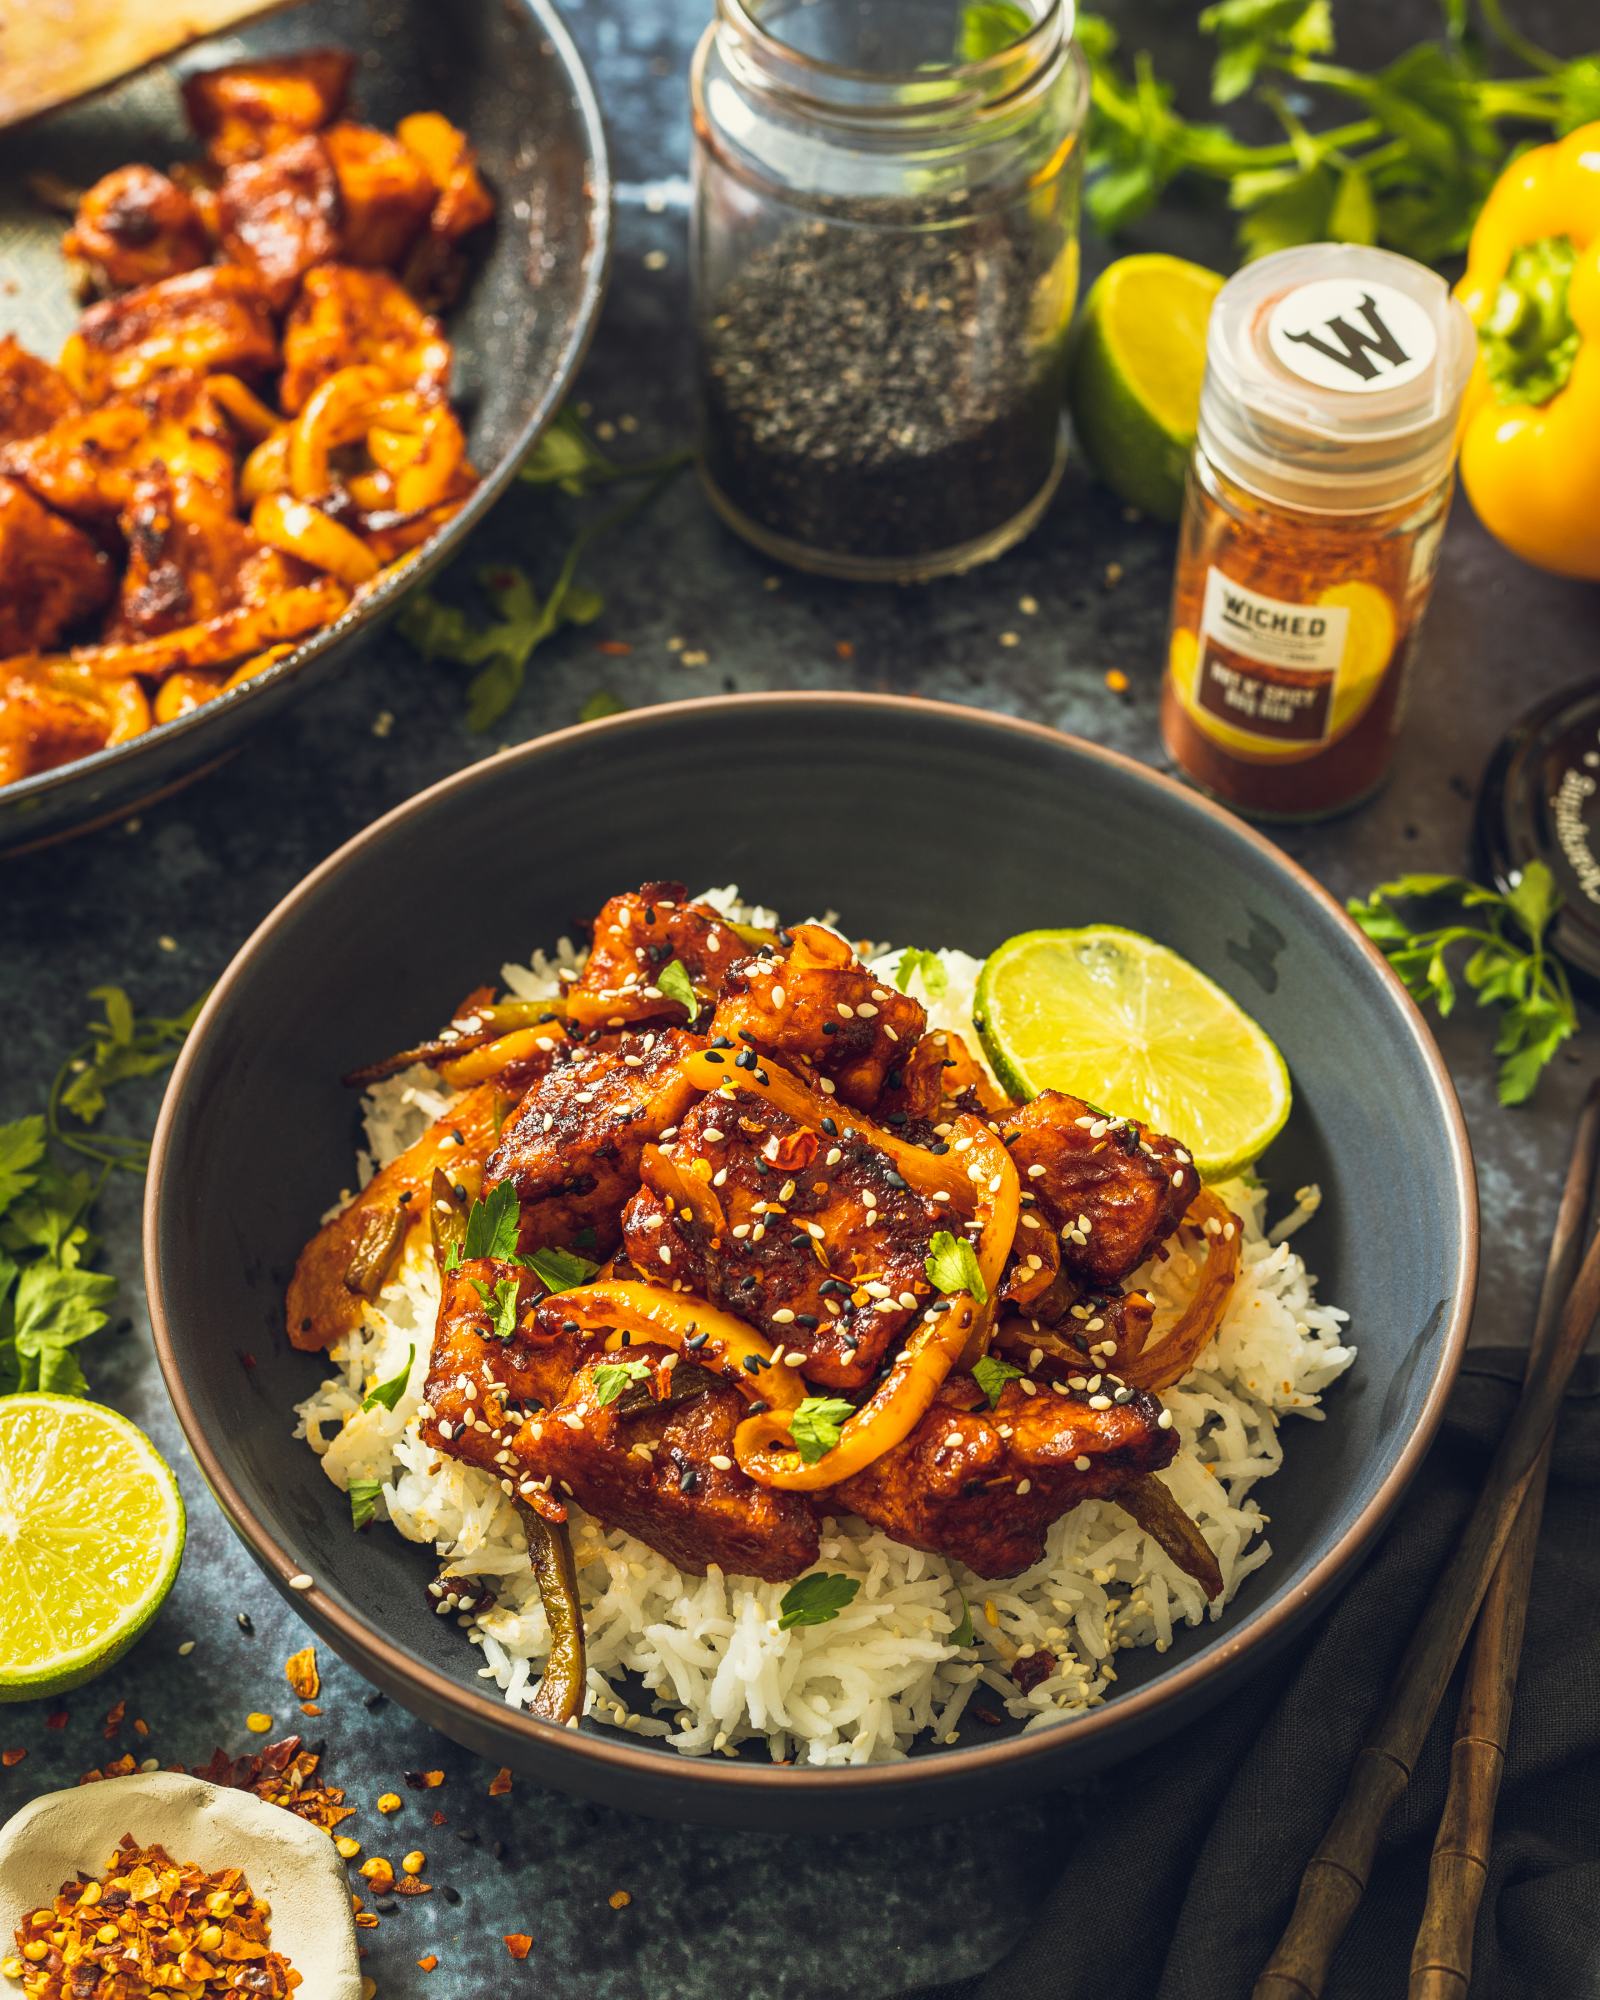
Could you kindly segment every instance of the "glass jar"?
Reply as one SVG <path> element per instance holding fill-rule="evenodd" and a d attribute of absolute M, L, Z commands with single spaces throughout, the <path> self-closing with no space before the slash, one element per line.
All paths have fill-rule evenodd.
<path fill-rule="evenodd" d="M 1250 263 L 1219 292 L 1209 325 L 1206 375 L 1181 527 L 1162 709 L 1162 733 L 1175 762 L 1201 787 L 1241 812 L 1268 819 L 1310 819 L 1355 806 L 1384 780 L 1404 713 L 1407 680 L 1452 495 L 1456 423 L 1476 344 L 1471 324 L 1438 275 L 1396 254 L 1361 246 L 1309 245 Z"/>
<path fill-rule="evenodd" d="M 950 573 L 999 554 L 1033 527 L 1054 491 L 1065 458 L 1062 394 L 1066 341 L 1077 288 L 1081 133 L 1088 103 L 1087 74 L 1071 35 L 1071 0 L 973 8 L 968 0 L 722 0 L 692 63 L 695 192 L 692 254 L 702 416 L 702 475 L 715 508 L 734 529 L 769 555 L 807 569 L 855 580 L 910 580 Z M 1032 20 L 1006 47 L 982 49 L 987 23 Z"/>

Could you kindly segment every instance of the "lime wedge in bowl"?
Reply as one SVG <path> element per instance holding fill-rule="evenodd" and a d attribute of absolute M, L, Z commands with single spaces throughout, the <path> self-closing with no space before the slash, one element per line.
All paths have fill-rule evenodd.
<path fill-rule="evenodd" d="M 144 1434 L 120 1414 L 93 1402 L 47 1394 L 0 1396 L 0 1702 L 55 1695 L 88 1681 L 122 1655 L 155 1616 L 177 1575 L 185 1541 L 185 1511 L 173 1474 Z"/>
<path fill-rule="evenodd" d="M 974 1016 L 985 1052 L 1005 1089 L 1021 1099 L 1055 1088 L 1169 1134 L 1189 1149 L 1203 1178 L 1221 1180 L 1254 1161 L 1283 1127 L 1291 1107 L 1291 1085 L 1282 1056 L 1263 1030 L 1226 993 L 1179 954 L 1129 929 L 1099 925 L 1079 929 L 1030 931 L 1005 941 L 986 961 L 977 984 Z"/>

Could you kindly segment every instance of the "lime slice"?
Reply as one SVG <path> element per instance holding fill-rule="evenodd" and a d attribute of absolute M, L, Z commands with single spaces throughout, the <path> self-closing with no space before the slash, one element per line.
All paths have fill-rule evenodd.
<path fill-rule="evenodd" d="M 1251 1163 L 1280 1131 L 1289 1113 L 1292 1089 L 1282 1056 L 1260 1027 L 1221 989 L 1180 955 L 1135 932 L 1112 926 L 1024 933 L 1002 944 L 986 961 L 977 984 L 974 1019 L 985 1051 L 1003 1085 L 1015 1096 L 1028 1099 L 1047 1089 L 1066 1091 L 1116 1115 L 1135 1118 L 1186 1145 L 1204 1179 L 1219 1180 Z"/>
<path fill-rule="evenodd" d="M 1207 323 L 1223 276 L 1196 264 L 1162 254 L 1139 254 L 1115 261 L 1091 287 L 1076 329 L 1068 383 L 1068 403 L 1077 437 L 1101 478 L 1123 499 L 1159 519 L 1176 521 L 1181 508 L 1187 464 L 1196 429 L 1205 358 Z"/>
<path fill-rule="evenodd" d="M 123 1654 L 159 1610 L 177 1574 L 185 1540 L 185 1512 L 173 1474 L 144 1434 L 120 1414 L 92 1402 L 46 1394 L 0 1396 L 0 1702 L 55 1695 L 91 1679 Z"/>

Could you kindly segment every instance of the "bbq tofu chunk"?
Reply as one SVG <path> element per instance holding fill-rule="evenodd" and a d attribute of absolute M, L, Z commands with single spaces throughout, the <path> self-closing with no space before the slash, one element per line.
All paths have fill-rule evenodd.
<path fill-rule="evenodd" d="M 277 354 L 269 297 L 256 273 L 239 265 L 225 264 L 190 271 L 100 302 L 88 310 L 62 350 L 61 367 L 71 387 L 87 403 L 98 404 L 114 393 L 132 391 L 164 371 L 235 372 L 252 377 L 273 367 Z"/>
<path fill-rule="evenodd" d="M 800 925 L 787 959 L 750 957 L 727 974 L 712 1025 L 712 1034 L 776 1055 L 788 1063 L 829 1079 L 841 1100 L 867 1111 L 876 1105 L 887 1078 L 910 1058 L 927 1022 L 921 1004 L 884 983 L 860 964 L 847 942 L 819 925 Z"/>
<path fill-rule="evenodd" d="M 488 1258 L 471 1258 L 441 1273 L 441 1296 L 429 1366 L 420 1432 L 426 1442 L 499 1478 L 509 1476 L 513 1440 L 529 1411 L 561 1400 L 578 1359 L 576 1338 L 534 1310 L 541 1284 L 529 1269 Z"/>
<path fill-rule="evenodd" d="M 8 478 L 0 478 L 0 658 L 51 647 L 70 626 L 105 603 L 115 586 L 115 574 L 108 559 L 82 531 L 46 508 L 23 486 Z"/>
<path fill-rule="evenodd" d="M 634 1265 L 656 1284 L 683 1284 L 762 1330 L 781 1350 L 804 1355 L 803 1372 L 815 1382 L 844 1389 L 863 1387 L 933 1296 L 925 1268 L 931 1236 L 949 1223 L 940 1208 L 908 1185 L 885 1153 L 854 1127 L 847 1111 L 827 1112 L 821 1131 L 803 1125 L 756 1092 L 737 1088 L 733 1096 L 707 1096 L 689 1112 L 670 1141 L 644 1154 L 642 1186 L 624 1214 L 625 1243 Z"/>
<path fill-rule="evenodd" d="M 370 267 L 397 267 L 428 220 L 437 192 L 424 164 L 390 135 L 360 123 L 342 122 L 330 127 L 323 138 L 336 181 L 343 222 L 344 256 L 350 263 Z"/>
<path fill-rule="evenodd" d="M 861 1472 L 830 1490 L 836 1508 L 855 1512 L 899 1541 L 961 1562 L 985 1578 L 1015 1575 L 1041 1559 L 1050 1523 L 1085 1499 L 1111 1497 L 1133 1477 L 1163 1468 L 1177 1453 L 1176 1433 L 1160 1426 L 1161 1406 L 1152 1395 L 1135 1390 L 1126 1402 L 1096 1410 L 1084 1394 L 1062 1394 L 1037 1384 L 1031 1396 L 1016 1379 L 1007 1382 L 994 1409 L 971 1375 L 949 1377 L 929 1411 L 906 1439 Z"/>
<path fill-rule="evenodd" d="M 669 1348 L 643 1343 L 586 1359 L 560 1405 L 527 1421 L 515 1440 L 518 1474 L 552 1481 L 551 1498 L 571 1497 L 606 1525 L 632 1533 L 686 1572 L 703 1573 L 712 1562 L 728 1573 L 779 1581 L 800 1574 L 818 1559 L 818 1527 L 802 1497 L 763 1486 L 741 1473 L 734 1459 L 733 1436 L 747 1408 L 737 1389 L 685 1363 Z"/>
<path fill-rule="evenodd" d="M 109 527 L 132 502 L 140 480 L 157 465 L 176 478 L 197 481 L 213 489 L 219 504 L 232 511 L 235 469 L 225 427 L 199 377 L 167 374 L 125 398 L 116 398 L 86 412 L 75 409 L 46 429 L 0 446 L 0 471 L 16 478 L 49 507 L 100 528 Z"/>
<path fill-rule="evenodd" d="M 86 264 L 98 290 L 116 291 L 157 282 L 196 268 L 208 262 L 211 245 L 201 213 L 191 195 L 153 166 L 131 163 L 103 176 L 82 196 L 72 228 L 62 241 L 63 254 Z"/>
<path fill-rule="evenodd" d="M 1171 1139 L 1145 1131 L 1132 1121 L 1111 1118 L 1070 1094 L 1048 1091 L 1006 1117 L 1005 1137 L 1023 1187 L 1060 1237 L 1063 1268 L 1097 1285 L 1115 1285 L 1134 1271 L 1177 1226 L 1200 1186 L 1188 1153 Z"/>
<path fill-rule="evenodd" d="M 355 57 L 341 49 L 306 50 L 277 60 L 252 60 L 191 75 L 182 86 L 188 120 L 214 162 L 223 166 L 255 158 L 325 127 L 342 113 Z"/>
<path fill-rule="evenodd" d="M 748 955 L 749 947 L 711 906 L 690 901 L 681 882 L 655 882 L 608 900 L 595 921 L 590 954 L 582 973 L 567 994 L 569 1018 L 582 1028 L 613 1027 L 655 1018 L 680 1023 L 686 1012 L 683 998 L 666 995 L 656 981 L 669 963 L 677 961 L 700 997 L 713 998 L 729 966 Z"/>
<path fill-rule="evenodd" d="M 665 1029 L 619 1036 L 606 1046 L 576 1046 L 531 1087 L 506 1125 L 487 1167 L 487 1186 L 512 1183 L 522 1208 L 522 1250 L 581 1242 L 595 1255 L 608 1256 L 620 1240 L 619 1211 L 639 1180 L 640 1161 L 646 1145 L 679 1121 L 696 1094 L 677 1072 L 682 1056 L 704 1045 L 681 1030 Z"/>
<path fill-rule="evenodd" d="M 386 273 L 332 262 L 307 271 L 284 328 L 280 407 L 290 415 L 298 412 L 314 389 L 331 374 L 354 365 L 378 365 L 392 374 L 397 387 L 443 396 L 448 386 L 452 352 L 439 322 L 418 307 L 401 285 Z"/>
<path fill-rule="evenodd" d="M 131 500 L 118 519 L 129 550 L 117 613 L 105 636 L 110 641 L 153 636 L 217 615 L 239 603 L 238 585 L 242 566 L 258 546 L 253 535 L 212 487 L 184 475 L 173 476 L 159 461 L 138 479 Z"/>
<path fill-rule="evenodd" d="M 81 411 L 81 406 L 62 373 L 54 366 L 26 350 L 12 335 L 0 335 L 0 446 L 35 436 Z"/>
<path fill-rule="evenodd" d="M 331 159 L 323 141 L 313 134 L 255 160 L 242 162 L 228 169 L 218 195 L 223 255 L 257 275 L 275 309 L 283 310 L 293 298 L 306 271 L 341 255 L 340 194 Z"/>

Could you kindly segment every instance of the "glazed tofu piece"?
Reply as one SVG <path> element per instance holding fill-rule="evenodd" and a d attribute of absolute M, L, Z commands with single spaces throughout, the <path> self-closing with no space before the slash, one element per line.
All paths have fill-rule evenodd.
<path fill-rule="evenodd" d="M 255 159 L 229 167 L 217 196 L 223 253 L 231 262 L 254 271 L 276 310 L 289 305 L 306 270 L 339 258 L 342 248 L 340 191 L 324 140 L 313 134 Z"/>
<path fill-rule="evenodd" d="M 255 158 L 328 125 L 340 115 L 346 102 L 354 59 L 347 51 L 321 48 L 274 60 L 253 60 L 194 74 L 184 82 L 183 95 L 190 123 L 214 161 L 223 166 Z"/>
<path fill-rule="evenodd" d="M 359 1323 L 367 1292 L 359 1281 L 388 1275 L 415 1226 L 426 1222 L 436 1168 L 470 1195 L 482 1177 L 483 1163 L 494 1144 L 504 1100 L 493 1081 L 465 1093 L 414 1144 L 378 1172 L 339 1214 L 323 1225 L 300 1254 L 287 1294 L 286 1327 L 292 1346 L 309 1352 L 328 1348 Z"/>
<path fill-rule="evenodd" d="M 0 335 L 0 446 L 36 436 L 68 418 L 81 413 L 81 405 L 58 368 L 25 350 L 11 335 Z"/>
<path fill-rule="evenodd" d="M 226 264 L 195 270 L 136 289 L 90 307 L 63 349 L 61 366 L 70 386 L 88 404 L 99 404 L 114 394 L 132 391 L 164 371 L 234 372 L 253 377 L 272 368 L 278 356 L 269 298 L 257 274 L 241 266 Z"/>
<path fill-rule="evenodd" d="M 1060 1235 L 1062 1267 L 1098 1286 L 1116 1285 L 1134 1271 L 1176 1227 L 1199 1189 L 1199 1179 L 1186 1150 L 1169 1138 L 1146 1131 L 1132 1121 L 1110 1118 L 1076 1097 L 1049 1090 L 1007 1116 L 1004 1136 L 1025 1190 L 1033 1195 L 1038 1211 Z"/>
<path fill-rule="evenodd" d="M 233 444 L 199 377 L 165 376 L 125 398 L 115 398 L 90 411 L 66 417 L 47 430 L 0 447 L 0 471 L 16 478 L 48 506 L 90 524 L 109 526 L 132 501 L 139 481 L 154 465 L 210 489 L 225 509 L 233 507 L 234 471 Z"/>
<path fill-rule="evenodd" d="M 158 282 L 206 264 L 211 248 L 204 220 L 192 196 L 155 167 L 132 163 L 106 174 L 83 195 L 72 227 L 63 240 L 63 253 L 87 266 L 97 290 L 114 292 Z"/>
<path fill-rule="evenodd" d="M 567 992 L 569 1018 L 582 1028 L 617 1027 L 654 1018 L 681 1025 L 686 1015 L 682 999 L 665 996 L 655 981 L 666 966 L 676 959 L 702 999 L 714 996 L 728 968 L 749 954 L 749 947 L 709 905 L 690 901 L 681 882 L 654 882 L 608 900 L 595 920 L 590 954 L 580 977 Z"/>
<path fill-rule="evenodd" d="M 800 1496 L 762 1486 L 741 1472 L 733 1457 L 733 1436 L 747 1408 L 738 1390 L 685 1363 L 670 1348 L 644 1344 L 584 1359 L 559 1406 L 528 1419 L 514 1442 L 519 1471 L 552 1483 L 552 1497 L 569 1496 L 606 1525 L 633 1534 L 685 1571 L 699 1574 L 714 1562 L 727 1573 L 778 1581 L 800 1574 L 818 1559 L 818 1530 L 810 1509 Z M 600 1372 L 625 1366 L 638 1376 L 615 1394 L 616 1376 Z"/>
<path fill-rule="evenodd" d="M 296 413 L 319 383 L 337 370 L 361 363 L 384 367 L 393 374 L 397 387 L 419 387 L 424 394 L 443 395 L 448 387 L 452 353 L 439 322 L 421 310 L 396 280 L 384 272 L 335 263 L 318 266 L 306 273 L 285 326 L 283 342 L 284 370 L 280 385 L 280 405 L 286 413 Z"/>
<path fill-rule="evenodd" d="M 925 1268 L 932 1234 L 949 1226 L 946 1213 L 903 1181 L 889 1157 L 853 1126 L 847 1112 L 828 1113 L 821 1132 L 802 1125 L 758 1092 L 704 1098 L 683 1118 L 675 1135 L 642 1160 L 644 1184 L 624 1213 L 624 1238 L 632 1262 L 654 1282 L 682 1284 L 759 1328 L 782 1350 L 803 1354 L 806 1377 L 833 1388 L 863 1387 L 933 1296 Z"/>
<path fill-rule="evenodd" d="M 776 1055 L 785 1062 L 830 1079 L 840 1099 L 868 1111 L 876 1106 L 887 1077 L 910 1057 L 927 1023 L 923 1007 L 862 967 L 847 943 L 820 926 L 800 925 L 787 959 L 750 957 L 727 973 L 710 1032 Z"/>
<path fill-rule="evenodd" d="M 663 1029 L 619 1036 L 605 1046 L 576 1046 L 531 1087 L 504 1128 L 488 1164 L 486 1186 L 508 1181 L 515 1187 L 522 1210 L 522 1249 L 574 1244 L 581 1236 L 594 1256 L 608 1256 L 620 1240 L 619 1211 L 637 1184 L 644 1147 L 680 1120 L 697 1093 L 677 1072 L 683 1056 L 704 1044 L 680 1030 Z"/>
<path fill-rule="evenodd" d="M 106 602 L 115 586 L 115 573 L 109 559 L 81 530 L 43 506 L 25 487 L 10 478 L 0 478 L 0 659 L 53 646 L 70 627 Z"/>
<path fill-rule="evenodd" d="M 151 725 L 150 704 L 139 682 L 131 678 L 113 679 L 92 675 L 72 663 L 26 655 L 9 662 L 0 661 L 0 783 L 7 783 L 64 764 L 114 743 L 130 740 Z"/>
<path fill-rule="evenodd" d="M 105 636 L 110 640 L 148 637 L 210 618 L 240 603 L 239 581 L 242 566 L 258 545 L 248 527 L 222 504 L 216 490 L 181 473 L 175 475 L 158 461 L 138 479 L 131 499 L 118 518 L 129 551 L 117 609 Z"/>
<path fill-rule="evenodd" d="M 855 1512 L 899 1541 L 963 1563 L 983 1577 L 1014 1576 L 1042 1558 L 1048 1526 L 1083 1499 L 1115 1496 L 1131 1479 L 1169 1464 L 1178 1449 L 1174 1430 L 1161 1427 L 1161 1405 L 1145 1391 L 1129 1391 L 1127 1401 L 1097 1411 L 1086 1396 L 1036 1384 L 1032 1395 L 1016 1380 L 1007 1381 L 995 1408 L 969 1374 L 949 1377 L 931 1408 L 908 1437 L 865 1470 L 830 1491 L 837 1508 Z"/>
<path fill-rule="evenodd" d="M 542 1287 L 526 1267 L 475 1257 L 441 1273 L 441 1295 L 424 1398 L 427 1409 L 420 1426 L 423 1439 L 452 1456 L 503 1477 L 510 1471 L 513 1439 L 530 1411 L 558 1402 L 566 1391 L 578 1360 L 576 1338 L 555 1325 L 542 1325 L 533 1309 Z"/>
<path fill-rule="evenodd" d="M 336 180 L 343 218 L 343 255 L 347 262 L 364 267 L 397 267 L 428 222 L 438 192 L 426 168 L 415 155 L 389 135 L 363 124 L 342 122 L 329 127 L 323 138 Z"/>
<path fill-rule="evenodd" d="M 395 138 L 421 163 L 434 187 L 435 195 L 429 222 L 431 232 L 452 242 L 480 227 L 492 218 L 496 202 L 479 175 L 476 153 L 466 134 L 437 112 L 426 111 L 406 116 L 396 127 Z"/>

